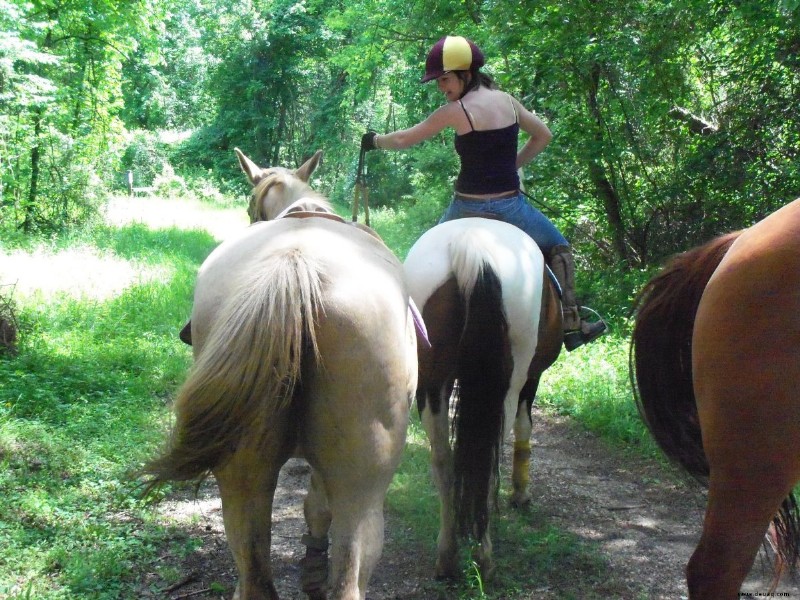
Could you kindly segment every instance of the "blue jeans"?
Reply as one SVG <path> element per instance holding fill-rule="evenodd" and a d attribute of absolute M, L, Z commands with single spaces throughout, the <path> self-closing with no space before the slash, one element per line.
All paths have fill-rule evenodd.
<path fill-rule="evenodd" d="M 570 245 L 566 239 L 549 219 L 540 211 L 529 204 L 521 193 L 516 196 L 510 198 L 469 201 L 454 197 L 441 219 L 439 223 L 460 218 L 481 216 L 481 213 L 490 213 L 503 221 L 518 227 L 527 233 L 537 244 L 548 261 L 552 248 L 559 245 Z"/>

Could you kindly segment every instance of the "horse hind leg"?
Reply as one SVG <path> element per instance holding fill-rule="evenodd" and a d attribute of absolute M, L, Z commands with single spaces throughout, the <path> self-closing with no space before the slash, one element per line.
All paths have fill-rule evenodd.
<path fill-rule="evenodd" d="M 423 426 L 430 442 L 432 471 L 440 502 L 440 529 L 437 542 L 437 558 L 435 568 L 435 577 L 441 579 L 454 579 L 459 573 L 457 553 L 458 547 L 453 499 L 454 477 L 452 452 L 449 439 L 449 403 L 450 391 L 448 386 L 444 386 L 440 392 L 431 392 L 438 395 L 438 401 L 434 403 L 429 401 L 422 403 L 421 418 Z"/>
<path fill-rule="evenodd" d="M 390 482 L 402 455 L 408 418 L 408 388 L 403 386 L 403 395 L 399 396 L 383 378 L 376 377 L 374 390 L 370 387 L 372 380 L 364 382 L 360 369 L 351 369 L 350 377 L 341 369 L 336 369 L 334 355 L 327 354 L 327 364 L 331 371 L 341 374 L 336 383 L 320 379 L 310 384 L 315 394 L 310 398 L 301 436 L 301 446 L 315 473 L 315 478 L 306 507 L 309 529 L 315 540 L 322 541 L 326 528 L 330 542 L 328 552 L 328 597 L 334 600 L 364 600 L 370 576 L 382 553 L 384 529 L 384 502 Z M 378 399 L 394 398 L 389 403 Z"/>
<path fill-rule="evenodd" d="M 347 465 L 341 464 L 343 453 L 334 462 L 330 459 L 317 462 L 320 488 L 324 486 L 329 512 L 325 510 L 321 503 L 316 506 L 316 515 L 311 517 L 310 527 L 316 541 L 323 542 L 322 534 L 329 513 L 330 520 L 328 535 L 330 542 L 329 551 L 328 597 L 334 600 L 364 600 L 370 576 L 382 553 L 384 529 L 383 505 L 395 464 L 378 467 L 373 463 L 374 456 L 364 452 L 355 452 L 347 457 Z M 322 590 L 317 590 L 314 599 L 326 597 Z M 320 502 L 321 496 L 317 496 L 314 502 Z M 398 443 L 398 452 L 402 446 Z"/>
<path fill-rule="evenodd" d="M 473 559 L 478 568 L 481 577 L 484 582 L 490 581 L 493 577 L 496 571 L 496 565 L 493 556 L 493 547 L 489 529 L 487 527 L 473 552 Z M 492 487 L 494 484 L 494 476 L 492 476 Z"/>
<path fill-rule="evenodd" d="M 328 555 L 329 539 L 328 534 L 331 522 L 331 512 L 327 501 L 321 476 L 316 471 L 312 469 L 309 491 L 304 504 L 305 519 L 308 526 L 308 533 L 301 539 L 307 548 L 305 557 L 301 561 L 301 587 L 311 600 L 325 600 L 328 580 Z"/>
<path fill-rule="evenodd" d="M 791 485 L 786 482 L 769 482 L 754 477 L 744 480 L 715 478 L 712 470 L 706 513 L 701 538 L 687 566 L 687 580 L 690 600 L 734 600 L 739 597 L 739 591 L 753 564 L 772 518 L 791 489 Z"/>
<path fill-rule="evenodd" d="M 270 554 L 271 548 L 271 513 L 280 467 L 288 456 L 284 453 L 270 452 L 250 446 L 239 449 L 223 467 L 214 471 L 220 492 L 226 536 L 237 567 L 239 577 L 234 600 L 278 600 L 279 596 L 274 585 Z"/>
<path fill-rule="evenodd" d="M 532 426 L 531 411 L 537 385 L 533 385 L 533 393 L 530 393 L 530 380 L 521 392 L 513 428 L 514 434 L 514 441 L 512 463 L 512 490 L 511 505 L 516 508 L 521 508 L 527 506 L 531 500 L 529 489 L 530 475 L 531 441 Z"/>

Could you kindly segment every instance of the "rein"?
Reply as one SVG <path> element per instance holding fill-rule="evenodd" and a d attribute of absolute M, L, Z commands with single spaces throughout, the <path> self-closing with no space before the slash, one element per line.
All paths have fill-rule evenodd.
<path fill-rule="evenodd" d="M 366 184 L 365 169 L 365 159 L 366 151 L 361 148 L 358 164 L 354 187 L 354 193 L 352 217 L 352 222 L 357 222 L 358 211 L 360 201 L 363 201 L 365 216 L 365 225 L 370 226 L 368 201 L 369 197 L 369 192 Z"/>
<path fill-rule="evenodd" d="M 523 189 L 520 188 L 520 192 L 532 202 L 532 203 L 537 204 L 552 214 L 558 217 L 563 217 L 564 213 L 548 205 L 542 201 L 535 198 L 529 194 Z"/>

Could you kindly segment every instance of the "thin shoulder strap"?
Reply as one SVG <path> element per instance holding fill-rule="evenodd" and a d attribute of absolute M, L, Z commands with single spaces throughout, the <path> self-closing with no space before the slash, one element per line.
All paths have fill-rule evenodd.
<path fill-rule="evenodd" d="M 472 120 L 468 112 L 464 106 L 462 100 L 459 100 L 459 103 L 466 116 L 471 127 L 471 131 L 475 131 L 475 128 Z"/>
<path fill-rule="evenodd" d="M 510 103 L 515 116 L 515 123 L 519 123 L 518 115 L 516 107 L 510 94 L 507 94 Z"/>

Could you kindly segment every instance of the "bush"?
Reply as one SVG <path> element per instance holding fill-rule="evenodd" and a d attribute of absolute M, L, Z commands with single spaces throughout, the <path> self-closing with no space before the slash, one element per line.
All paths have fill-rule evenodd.
<path fill-rule="evenodd" d="M 169 163 L 165 146 L 158 141 L 157 134 L 141 131 L 133 134 L 132 140 L 123 153 L 120 162 L 120 170 L 124 173 L 131 171 L 133 175 L 133 187 L 143 187 L 153 185 L 157 176 L 162 173 Z M 123 177 L 121 183 L 121 187 L 127 187 L 127 178 Z"/>

